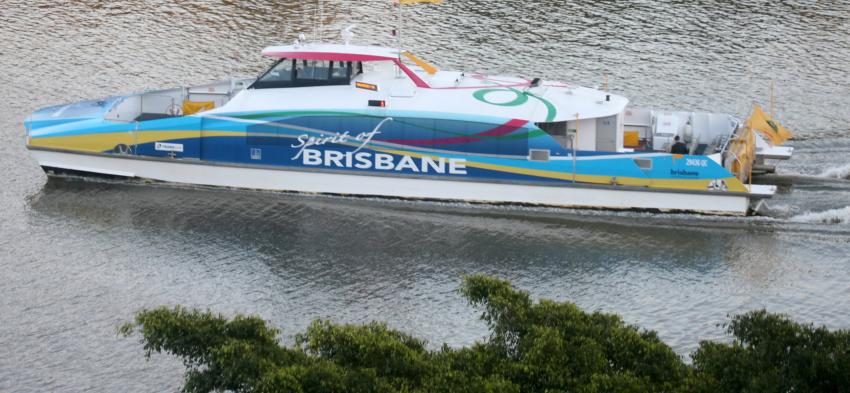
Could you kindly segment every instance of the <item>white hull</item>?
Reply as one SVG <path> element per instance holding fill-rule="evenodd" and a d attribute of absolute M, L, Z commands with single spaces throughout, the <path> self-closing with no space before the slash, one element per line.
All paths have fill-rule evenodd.
<path fill-rule="evenodd" d="M 216 165 L 209 163 L 110 157 L 42 150 L 30 150 L 41 166 L 76 171 L 156 180 L 165 182 L 212 186 L 298 192 L 440 200 L 458 200 L 483 203 L 507 203 L 570 207 L 621 209 L 656 209 L 666 211 L 685 211 L 715 214 L 744 215 L 748 213 L 749 199 L 746 194 L 723 194 L 627 190 L 593 187 L 560 187 L 517 184 L 374 176 Z"/>

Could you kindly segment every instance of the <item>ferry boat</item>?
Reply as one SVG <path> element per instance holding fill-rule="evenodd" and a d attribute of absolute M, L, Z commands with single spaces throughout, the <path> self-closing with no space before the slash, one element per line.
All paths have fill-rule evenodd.
<path fill-rule="evenodd" d="M 537 205 L 561 207 L 700 212 L 712 214 L 745 215 L 776 191 L 776 186 L 752 184 L 753 173 L 771 169 L 764 160 L 790 158 L 793 148 L 780 146 L 791 134 L 756 106 L 747 122 L 725 114 L 631 108 L 626 98 L 604 91 L 533 78 L 484 75 L 480 73 L 440 70 L 408 52 L 396 48 L 297 42 L 291 45 L 267 47 L 262 53 L 274 62 L 259 78 L 229 80 L 197 86 L 145 92 L 40 109 L 25 120 L 27 148 L 48 175 L 69 173 L 143 179 L 184 184 L 341 195 Z"/>

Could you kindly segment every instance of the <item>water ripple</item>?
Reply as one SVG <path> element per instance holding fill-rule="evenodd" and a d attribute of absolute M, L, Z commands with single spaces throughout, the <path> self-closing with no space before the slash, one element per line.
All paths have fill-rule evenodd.
<path fill-rule="evenodd" d="M 485 327 L 455 291 L 462 274 L 481 272 L 507 277 L 536 296 L 573 301 L 587 309 L 620 313 L 628 321 L 654 330 L 684 355 L 701 339 L 724 339 L 717 325 L 729 314 L 762 307 L 834 328 L 848 328 L 848 305 L 834 300 L 850 297 L 846 277 L 850 275 L 846 159 L 850 151 L 848 82 L 850 78 L 850 6 L 844 2 L 782 1 L 767 7 L 762 0 L 720 1 L 449 1 L 443 6 L 406 7 L 406 42 L 417 54 L 446 68 L 537 76 L 594 86 L 608 73 L 612 89 L 640 105 L 746 114 L 754 97 L 766 101 L 770 79 L 776 80 L 778 116 L 795 131 L 795 160 L 779 164 L 781 193 L 769 203 L 769 216 L 744 219 L 683 215 L 503 207 L 307 196 L 62 179 L 47 181 L 23 146 L 22 118 L 36 107 L 139 90 L 199 83 L 236 75 L 257 75 L 269 62 L 258 54 L 265 45 L 286 42 L 317 29 L 315 2 L 164 0 L 114 2 L 97 0 L 63 2 L 6 0 L 0 12 L 0 96 L 9 98 L 0 111 L 0 310 L 0 391 L 161 391 L 178 389 L 183 367 L 174 359 L 159 356 L 147 363 L 137 342 L 116 337 L 114 328 L 140 308 L 181 304 L 230 313 L 257 313 L 283 329 L 287 340 L 316 317 L 356 323 L 379 320 L 427 339 L 433 344 L 466 345 L 485 336 Z M 336 41 L 341 27 L 354 23 L 360 42 L 394 45 L 390 2 L 324 1 L 323 38 Z"/>

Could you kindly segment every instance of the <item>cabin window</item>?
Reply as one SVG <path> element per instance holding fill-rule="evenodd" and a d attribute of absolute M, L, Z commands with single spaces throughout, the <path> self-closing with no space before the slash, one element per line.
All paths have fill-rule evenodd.
<path fill-rule="evenodd" d="M 537 126 L 548 134 L 554 137 L 566 137 L 568 133 L 567 124 L 566 120 L 559 122 L 544 122 L 536 123 Z"/>
<path fill-rule="evenodd" d="M 300 87 L 343 85 L 350 84 L 354 67 L 361 69 L 362 65 L 358 62 L 355 66 L 352 62 L 296 59 L 282 59 L 276 63 L 250 87 L 254 89 Z"/>
<path fill-rule="evenodd" d="M 552 137 L 562 148 L 571 150 L 572 148 L 570 138 L 570 131 L 568 128 L 568 124 L 565 120 L 560 122 L 547 122 L 535 123 L 538 127 Z"/>
<path fill-rule="evenodd" d="M 634 159 L 635 164 L 642 170 L 652 170 L 653 164 L 652 166 L 653 162 L 651 159 L 641 158 L 636 158 L 638 159 Z"/>
<path fill-rule="evenodd" d="M 271 88 L 292 87 L 293 73 L 294 60 L 284 59 L 277 62 L 256 81 L 250 88 Z"/>
<path fill-rule="evenodd" d="M 300 82 L 305 82 L 308 84 L 329 80 L 330 73 L 329 75 L 330 68 L 329 62 L 325 61 L 309 60 L 300 60 L 296 62 L 295 75 L 296 80 Z"/>
<path fill-rule="evenodd" d="M 534 149 L 530 149 L 528 158 L 530 161 L 547 162 L 550 160 L 550 154 L 551 154 L 550 150 Z"/>
<path fill-rule="evenodd" d="M 352 76 L 352 62 L 333 62 L 330 72 L 330 78 L 333 84 L 337 84 L 335 82 L 340 82 L 340 84 L 349 84 Z"/>

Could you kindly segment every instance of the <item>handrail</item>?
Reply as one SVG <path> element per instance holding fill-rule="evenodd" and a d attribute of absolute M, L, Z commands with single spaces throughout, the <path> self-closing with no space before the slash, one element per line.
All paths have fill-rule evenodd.
<path fill-rule="evenodd" d="M 572 177 L 572 183 L 574 184 L 576 183 L 577 161 L 577 152 L 576 143 L 577 135 L 573 134 L 569 135 L 570 139 L 572 160 L 572 170 L 573 168 Z"/>
<path fill-rule="evenodd" d="M 580 117 L 579 113 L 576 113 L 576 125 L 575 132 L 573 136 L 571 142 L 572 146 L 573 176 L 572 181 L 574 185 L 576 183 L 577 161 L 577 142 L 580 125 Z"/>
<path fill-rule="evenodd" d="M 739 137 L 735 134 L 731 134 L 726 137 L 726 140 L 723 148 L 720 153 L 724 153 L 728 151 L 733 142 L 739 140 Z"/>
<path fill-rule="evenodd" d="M 752 148 L 752 155 L 753 155 L 752 159 L 755 160 L 755 147 L 757 142 L 756 139 L 755 134 L 751 128 L 750 132 L 752 144 L 748 147 Z M 748 176 L 750 192 L 752 192 L 752 188 L 753 176 L 752 174 L 753 170 L 754 162 L 749 163 L 749 176 Z M 748 149 L 748 153 L 750 153 L 749 150 L 751 149 Z"/>
<path fill-rule="evenodd" d="M 740 126 L 740 122 L 736 119 L 733 128 L 733 132 L 727 138 L 725 142 L 720 151 L 721 154 L 725 153 L 725 152 Z"/>
<path fill-rule="evenodd" d="M 138 133 L 140 126 L 139 121 L 134 121 L 134 130 L 131 132 L 133 137 L 133 147 L 131 151 L 133 155 L 138 155 Z"/>

